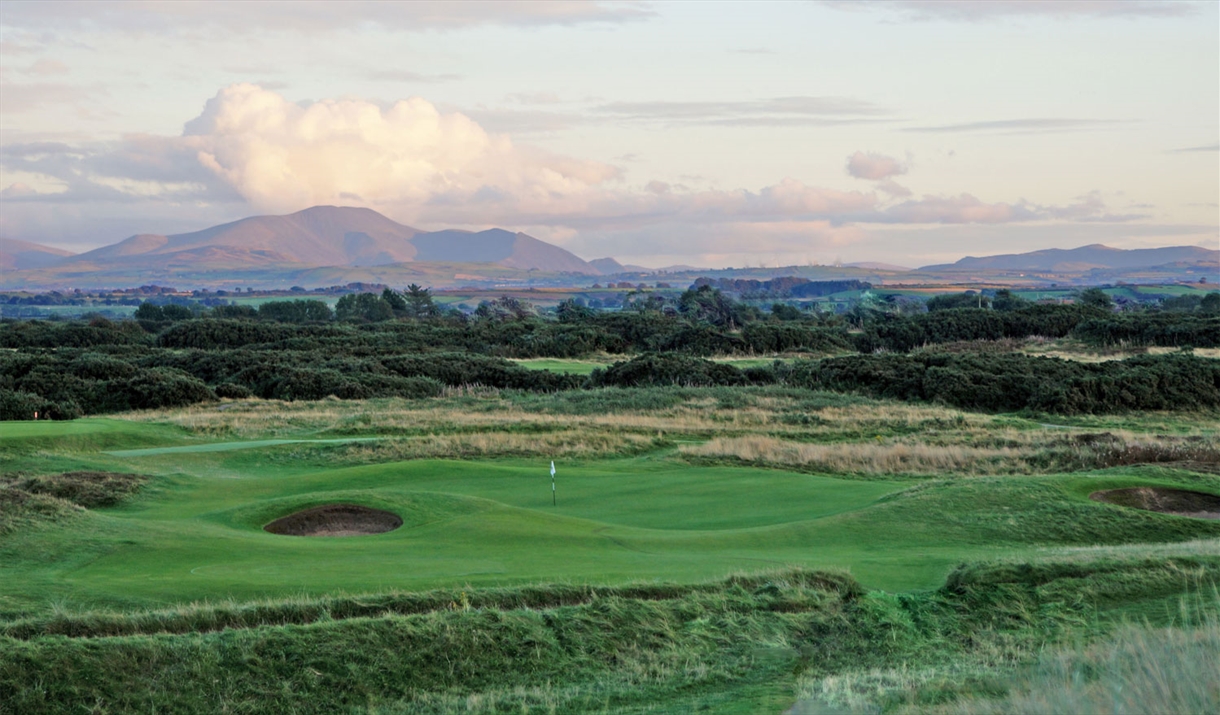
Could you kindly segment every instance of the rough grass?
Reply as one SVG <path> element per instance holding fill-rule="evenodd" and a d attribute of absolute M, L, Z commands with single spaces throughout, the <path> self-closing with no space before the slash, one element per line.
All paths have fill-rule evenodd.
<path fill-rule="evenodd" d="M 148 480 L 145 476 L 121 473 L 90 471 L 75 471 L 57 474 L 29 475 L 20 473 L 0 474 L 0 535 L 24 529 L 28 529 L 72 518 L 82 512 L 85 507 L 92 508 L 116 505 L 135 493 Z"/>
<path fill-rule="evenodd" d="M 1220 420 L 1208 415 L 1166 417 L 1154 415 L 1078 419 L 1047 425 L 1035 419 L 970 413 L 940 406 L 861 400 L 775 389 L 601 390 L 559 395 L 477 394 L 425 402 L 399 400 L 294 402 L 246 401 L 130 415 L 128 420 L 169 422 L 199 436 L 234 439 L 379 435 L 392 438 L 326 449 L 324 458 L 349 465 L 412 458 L 455 458 L 500 456 L 587 457 L 634 454 L 687 442 L 680 452 L 687 459 L 741 461 L 761 465 L 852 474 L 1037 474 L 1147 463 L 1190 463 L 1205 470 L 1220 468 Z"/>
<path fill-rule="evenodd" d="M 126 473 L 91 471 L 74 471 L 56 474 L 28 476 L 24 475 L 0 475 L 0 485 L 28 493 L 57 498 L 88 508 L 103 507 L 116 505 L 136 493 L 149 480 L 146 476 Z"/>
<path fill-rule="evenodd" d="M 1188 715 L 1220 711 L 1220 622 L 1214 619 L 1196 628 L 1154 628 L 1131 625 L 1098 642 L 1053 650 L 1041 656 L 1030 674 L 1023 676 L 1006 696 L 994 699 L 968 698 L 934 711 L 948 715 L 1042 715 L 1046 713 L 1087 713 L 1101 715 L 1142 715 L 1149 713 Z"/>
<path fill-rule="evenodd" d="M 82 508 L 66 500 L 34 494 L 0 484 L 0 536 L 23 530 L 30 530 L 49 523 L 65 520 L 77 515 Z"/>
<path fill-rule="evenodd" d="M 871 442 L 823 444 L 793 441 L 763 435 L 716 438 L 701 444 L 679 446 L 679 453 L 694 460 L 730 460 L 742 463 L 836 473 L 871 475 L 1008 474 L 1043 474 L 1145 464 L 1180 464 L 1201 472 L 1220 470 L 1220 440 L 1215 435 L 1178 437 L 1165 435 L 1152 437 L 1124 432 L 1090 433 L 1049 437 L 1048 432 L 1004 429 L 981 434 L 967 430 L 953 434 L 883 439 L 879 436 Z"/>
<path fill-rule="evenodd" d="M 1056 644 L 1085 643 L 1083 656 L 1043 658 L 1053 686 L 1068 671 L 1106 682 L 1110 672 L 1125 675 L 1143 650 L 1162 660 L 1161 651 L 1120 631 L 1120 649 L 1086 645 L 1098 634 L 1096 602 L 1062 597 L 1083 587 L 1097 591 L 1125 583 L 1127 602 L 1164 595 L 1161 560 L 1115 561 L 1100 559 L 1087 564 L 975 564 L 962 568 L 940 590 L 899 595 L 863 591 L 849 576 L 802 571 L 779 571 L 692 586 L 647 584 L 615 589 L 551 587 L 493 591 L 456 591 L 306 602 L 293 599 L 262 604 L 242 622 L 206 629 L 192 627 L 201 613 L 165 612 L 159 616 L 191 630 L 158 634 L 0 637 L 0 706 L 22 714 L 70 711 L 483 713 L 542 712 L 780 712 L 803 693 L 805 701 L 791 712 L 821 712 L 827 706 L 864 712 L 935 705 L 950 712 L 975 712 L 991 703 L 980 696 L 1019 698 L 1030 688 L 1007 686 L 1003 679 Z M 1175 675 L 1205 675 L 1215 662 L 1214 637 L 1175 636 L 1165 641 L 1184 655 L 1160 672 Z M 1147 687 L 1159 700 L 1139 695 L 1144 704 L 1211 704 L 1194 694 Z M 1197 561 L 1212 589 L 1220 575 L 1220 561 Z M 152 614 L 132 614 L 143 634 L 156 625 Z M 1053 704 L 1099 702 L 1075 696 L 1047 701 Z M 1005 700 L 988 712 L 1008 712 Z"/>

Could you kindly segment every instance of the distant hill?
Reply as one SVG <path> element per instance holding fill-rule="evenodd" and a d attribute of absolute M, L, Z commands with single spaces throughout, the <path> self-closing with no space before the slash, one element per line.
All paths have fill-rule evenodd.
<path fill-rule="evenodd" d="M 416 251 L 410 240 L 420 231 L 397 223 L 370 209 L 325 206 L 311 208 L 285 216 L 257 216 L 191 233 L 166 236 L 146 234 L 133 236 L 119 243 L 75 256 L 73 262 L 107 263 L 117 261 L 161 264 L 177 253 L 180 259 L 190 259 L 197 255 L 211 261 L 232 261 L 243 266 L 280 264 L 309 265 L 378 265 L 412 260 Z"/>
<path fill-rule="evenodd" d="M 901 272 L 911 271 L 911 268 L 896 265 L 887 263 L 877 262 L 855 262 L 845 264 L 846 266 L 871 270 L 879 270 Z"/>
<path fill-rule="evenodd" d="M 517 269 L 594 274 L 600 273 L 594 266 L 565 250 L 522 233 L 513 233 L 500 228 L 477 232 L 449 230 L 418 234 L 410 241 L 417 251 L 413 259 L 418 262 L 447 262 L 492 263 Z"/>
<path fill-rule="evenodd" d="M 0 238 L 0 269 L 7 270 L 18 270 L 49 267 L 62 262 L 68 257 L 75 255 L 71 252 L 34 243 L 8 238 Z"/>
<path fill-rule="evenodd" d="M 631 264 L 622 264 L 612 257 L 594 259 L 588 262 L 600 271 L 603 275 L 612 275 L 622 273 L 650 273 L 656 270 L 647 267 Z"/>
<path fill-rule="evenodd" d="M 453 230 L 423 232 L 396 222 L 368 208 L 318 206 L 285 216 L 257 216 L 190 233 L 171 235 L 143 234 L 62 260 L 63 268 L 78 271 L 92 265 L 100 269 L 118 265 L 130 270 L 160 270 L 170 267 L 192 267 L 211 271 L 261 269 L 298 269 L 312 267 L 370 267 L 412 262 L 492 263 L 514 269 L 597 274 L 598 270 L 570 252 L 523 234 L 498 229 L 476 232 Z"/>
<path fill-rule="evenodd" d="M 1049 249 L 1019 254 L 1008 254 L 983 257 L 965 257 L 951 264 L 941 264 L 922 267 L 919 271 L 1023 271 L 1057 273 L 1082 273 L 1097 269 L 1143 269 L 1170 264 L 1220 264 L 1220 250 L 1211 250 L 1196 246 L 1184 246 L 1129 250 L 1112 248 L 1097 243 L 1073 249 Z"/>

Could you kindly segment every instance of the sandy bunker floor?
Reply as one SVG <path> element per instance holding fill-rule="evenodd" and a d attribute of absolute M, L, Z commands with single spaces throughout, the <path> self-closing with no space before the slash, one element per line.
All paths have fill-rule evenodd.
<path fill-rule="evenodd" d="M 399 516 L 390 512 L 352 504 L 330 504 L 297 512 L 276 520 L 264 526 L 265 531 L 280 535 L 337 537 L 376 534 L 391 531 L 400 527 L 403 521 Z"/>
<path fill-rule="evenodd" d="M 1090 494 L 1090 499 L 1128 507 L 1197 518 L 1220 520 L 1220 496 L 1198 492 L 1170 488 L 1148 487 L 1133 487 L 1128 488 L 1100 491 Z"/>

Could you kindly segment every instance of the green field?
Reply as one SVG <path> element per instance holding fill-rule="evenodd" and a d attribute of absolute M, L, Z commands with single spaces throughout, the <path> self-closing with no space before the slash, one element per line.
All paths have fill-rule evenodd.
<path fill-rule="evenodd" d="M 1208 595 L 1220 581 L 1220 521 L 1162 514 L 1092 501 L 1093 491 L 1135 486 L 1180 488 L 1220 495 L 1220 476 L 1187 462 L 1114 464 L 1080 447 L 1105 428 L 1146 449 L 1215 443 L 1214 416 L 1074 417 L 1068 427 L 1024 418 L 774 390 L 691 388 L 541 396 L 511 393 L 411 401 L 238 402 L 114 418 L 0 423 L 0 459 L 12 490 L 39 476 L 86 470 L 146 475 L 144 486 L 117 505 L 83 508 L 49 496 L 0 503 L 0 703 L 34 713 L 104 701 L 103 711 L 484 712 L 774 712 L 864 708 L 1012 692 L 987 685 L 1054 644 L 1109 634 L 1113 624 L 1133 620 L 1173 624 L 1217 612 Z M 401 528 L 375 535 L 324 539 L 270 534 L 262 526 L 294 512 L 337 502 L 387 510 L 402 518 Z M 66 668 L 81 678 L 31 687 L 46 671 Z M 943 669 L 965 674 L 966 689 L 945 691 Z M 548 465 L 554 458 L 558 488 L 553 505 Z"/>

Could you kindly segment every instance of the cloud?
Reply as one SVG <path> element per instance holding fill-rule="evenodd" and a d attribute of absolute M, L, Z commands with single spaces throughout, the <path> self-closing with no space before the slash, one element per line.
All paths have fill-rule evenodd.
<path fill-rule="evenodd" d="M 577 125 L 586 123 L 586 118 L 573 112 L 479 107 L 461 110 L 463 114 L 472 118 L 489 131 L 511 134 L 520 134 L 552 132 L 570 128 Z"/>
<path fill-rule="evenodd" d="M 891 157 L 874 153 L 865 153 L 858 151 L 848 157 L 847 172 L 855 178 L 879 181 L 898 175 L 904 174 L 909 170 L 906 165 Z"/>
<path fill-rule="evenodd" d="M 427 101 L 417 97 L 400 101 L 385 109 L 368 101 L 352 99 L 325 100 L 303 107 L 255 85 L 240 84 L 227 87 L 206 103 L 203 114 L 187 123 L 181 143 L 194 149 L 199 163 L 224 180 L 253 205 L 263 210 L 290 211 L 313 205 L 339 202 L 341 193 L 354 194 L 373 204 L 392 204 L 417 216 L 429 202 L 450 203 L 457 197 L 467 200 L 486 190 L 525 201 L 566 196 L 617 177 L 618 170 L 609 165 L 516 148 L 506 136 L 489 134 L 470 118 L 458 113 L 444 114 Z"/>
<path fill-rule="evenodd" d="M 17 187 L 5 192 L 5 211 L 0 223 L 10 234 L 43 241 L 49 226 L 59 226 L 56 240 L 97 234 L 90 217 L 100 217 L 108 227 L 130 227 L 146 216 L 151 223 L 132 232 L 196 229 L 254 213 L 285 213 L 320 204 L 365 205 L 418 228 L 483 228 L 494 226 L 538 231 L 575 247 L 619 237 L 666 254 L 687 245 L 691 256 L 757 252 L 802 254 L 813 246 L 846 243 L 881 225 L 994 224 L 1051 221 L 1080 223 L 1130 221 L 1139 216 L 1109 214 L 1100 196 L 1092 193 L 1065 205 L 1040 206 L 1025 201 L 989 203 L 969 193 L 911 199 L 909 190 L 891 180 L 907 167 L 891 157 L 857 152 L 847 162 L 851 174 L 877 182 L 868 192 L 813 186 L 791 177 L 757 189 L 693 189 L 656 180 L 641 188 L 626 187 L 616 166 L 547 152 L 490 131 L 466 114 L 443 110 L 418 96 L 385 105 L 354 98 L 324 99 L 303 106 L 256 84 L 235 84 L 218 91 L 179 136 L 129 135 L 115 141 L 80 144 L 33 142 L 0 146 L 0 167 Z"/>
<path fill-rule="evenodd" d="M 1179 17 L 1196 13 L 1198 8 L 1191 3 L 1174 0 L 904 0 L 872 0 L 868 2 L 853 0 L 823 0 L 821 4 L 834 9 L 852 11 L 880 11 L 897 15 L 903 19 L 921 21 L 938 20 L 978 22 L 1001 19 L 1046 17 L 1056 19 L 1081 19 Z"/>
<path fill-rule="evenodd" d="M 105 90 L 52 82 L 40 82 L 22 83 L 2 82 L 0 86 L 0 93 L 3 97 L 3 109 L 5 114 L 21 113 L 33 111 L 49 106 L 67 106 L 80 110 L 91 105 L 96 100 L 106 94 Z"/>
<path fill-rule="evenodd" d="M 755 100 L 717 102 L 669 101 L 613 102 L 592 107 L 593 114 L 624 121 L 659 122 L 674 124 L 706 124 L 728 126 L 825 126 L 883 121 L 890 121 L 890 110 L 866 101 L 843 97 L 805 96 L 790 96 Z"/>
<path fill-rule="evenodd" d="M 41 77 L 65 74 L 69 72 L 68 66 L 62 62 L 45 58 L 35 61 L 30 67 L 18 70 L 18 71 L 32 76 Z"/>
<path fill-rule="evenodd" d="M 0 198 L 24 198 L 38 195 L 38 192 L 28 185 L 21 182 L 17 182 L 12 184 L 0 191 Z"/>
<path fill-rule="evenodd" d="M 553 2 L 545 0 L 467 0 L 457 3 L 446 0 L 415 0 L 411 2 L 384 2 L 376 0 L 349 0 L 345 2 L 299 0 L 286 12 L 283 3 L 253 0 L 183 0 L 153 3 L 136 0 L 121 0 L 103 3 L 76 3 L 68 13 L 60 3 L 6 1 L 4 22 L 9 27 L 35 31 L 59 31 L 69 27 L 162 34 L 219 31 L 251 36 L 270 31 L 316 33 L 377 27 L 393 31 L 412 32 L 491 25 L 516 26 L 571 25 L 590 23 L 615 23 L 650 18 L 653 12 L 643 3 L 588 0 Z"/>
<path fill-rule="evenodd" d="M 1206 152 L 1215 152 L 1220 151 L 1220 144 L 1213 144 L 1207 145 L 1173 149 L 1168 151 L 1168 153 L 1183 153 Z"/>
<path fill-rule="evenodd" d="M 888 179 L 878 183 L 875 187 L 879 190 L 894 197 L 907 197 L 913 193 L 905 187 L 900 185 L 893 181 Z"/>
<path fill-rule="evenodd" d="M 535 105 L 544 105 L 557 104 L 561 102 L 560 98 L 556 93 L 550 92 L 523 92 L 510 94 L 506 96 L 507 100 L 518 104 Z"/>
<path fill-rule="evenodd" d="M 917 224 L 940 223 L 948 224 L 967 223 L 1004 223 L 1039 219 L 1039 215 L 1023 204 L 994 203 L 989 205 L 971 194 L 963 193 L 957 196 L 938 197 L 930 196 L 902 203 L 887 209 L 881 217 L 884 222 Z"/>
<path fill-rule="evenodd" d="M 368 78 L 380 81 L 426 83 L 433 83 L 460 80 L 463 76 L 456 74 L 423 74 L 411 71 L 397 70 L 375 70 L 367 73 Z"/>
<path fill-rule="evenodd" d="M 1042 221 L 1067 221 L 1083 223 L 1122 223 L 1147 218 L 1145 214 L 1110 214 L 1099 193 L 1093 192 L 1068 205 L 1038 205 L 1026 201 L 987 203 L 968 193 L 951 196 L 928 196 L 894 205 L 871 216 L 859 217 L 862 222 L 909 224 L 1003 224 Z"/>
<path fill-rule="evenodd" d="M 1010 134 L 1063 132 L 1106 128 L 1126 123 L 1115 120 L 1077 119 L 1067 118 L 1032 118 L 1026 119 L 997 120 L 934 126 L 912 127 L 902 129 L 902 131 L 920 133 L 949 133 L 988 132 Z"/>

